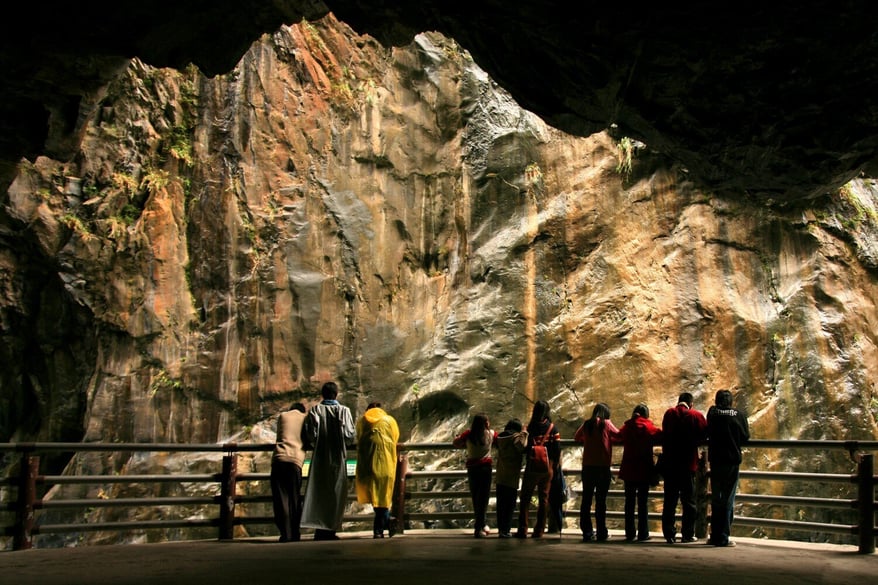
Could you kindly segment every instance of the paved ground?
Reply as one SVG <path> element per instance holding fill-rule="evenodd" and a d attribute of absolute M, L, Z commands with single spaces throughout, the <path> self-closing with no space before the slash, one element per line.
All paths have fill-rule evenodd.
<path fill-rule="evenodd" d="M 717 548 L 701 543 L 668 545 L 659 537 L 645 543 L 626 543 L 616 534 L 606 543 L 582 543 L 578 534 L 523 540 L 490 538 L 474 539 L 469 532 L 452 530 L 432 531 L 418 530 L 376 541 L 367 533 L 343 534 L 341 541 L 284 543 L 266 539 L 96 546 L 76 548 L 0 552 L 0 585 L 123 585 L 127 584 L 248 585 L 410 584 L 475 585 L 544 583 L 554 585 L 678 585 L 696 582 L 700 585 L 848 584 L 865 585 L 878 583 L 878 556 L 858 554 L 854 546 L 822 545 L 738 538 L 735 548 Z"/>

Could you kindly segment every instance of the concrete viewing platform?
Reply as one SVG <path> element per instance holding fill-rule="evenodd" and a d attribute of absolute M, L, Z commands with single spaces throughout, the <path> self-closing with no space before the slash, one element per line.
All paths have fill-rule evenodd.
<path fill-rule="evenodd" d="M 668 544 L 659 535 L 644 543 L 629 543 L 612 531 L 610 541 L 584 543 L 573 529 L 560 536 L 547 534 L 541 539 L 499 539 L 494 531 L 488 538 L 474 539 L 470 530 L 455 530 L 412 530 L 391 538 L 373 539 L 370 532 L 340 533 L 340 541 L 306 541 L 279 544 L 274 538 L 257 538 L 228 541 L 195 541 L 148 544 L 105 545 L 59 549 L 36 549 L 0 553 L 0 585 L 117 585 L 154 583 L 164 585 L 272 585 L 292 583 L 305 585 L 352 584 L 492 584 L 539 583 L 587 585 L 591 583 L 654 585 L 696 583 L 703 585 L 848 584 L 865 585 L 878 580 L 878 555 L 859 553 L 856 546 L 820 544 L 735 537 L 736 547 L 718 548 L 701 542 Z"/>

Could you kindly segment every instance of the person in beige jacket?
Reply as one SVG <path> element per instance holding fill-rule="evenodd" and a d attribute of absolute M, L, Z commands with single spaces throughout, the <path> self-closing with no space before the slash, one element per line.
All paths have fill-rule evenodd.
<path fill-rule="evenodd" d="M 300 521 L 302 508 L 300 495 L 302 484 L 302 469 L 305 458 L 305 452 L 302 439 L 302 429 L 306 414 L 305 406 L 300 402 L 292 404 L 289 410 L 281 413 L 277 419 L 276 441 L 271 463 L 270 483 L 272 494 L 274 518 L 280 533 L 279 542 L 300 541 Z"/>

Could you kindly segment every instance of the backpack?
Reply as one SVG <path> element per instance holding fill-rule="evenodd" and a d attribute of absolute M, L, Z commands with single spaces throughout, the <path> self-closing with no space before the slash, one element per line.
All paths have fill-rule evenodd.
<path fill-rule="evenodd" d="M 539 473 L 548 473 L 551 465 L 549 459 L 546 444 L 547 440 L 553 429 L 554 424 L 550 424 L 546 432 L 542 437 L 536 437 L 534 444 L 529 451 L 527 468 L 532 471 Z"/>

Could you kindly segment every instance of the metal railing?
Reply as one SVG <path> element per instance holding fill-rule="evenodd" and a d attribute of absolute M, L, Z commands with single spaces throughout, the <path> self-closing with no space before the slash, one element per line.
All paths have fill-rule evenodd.
<path fill-rule="evenodd" d="M 4 527 L 3 534 L 12 538 L 12 550 L 32 548 L 34 536 L 99 531 L 116 532 L 167 529 L 210 528 L 223 540 L 234 539 L 235 526 L 273 525 L 273 515 L 237 515 L 238 506 L 271 503 L 267 489 L 270 473 L 240 472 L 237 463 L 241 453 L 270 453 L 274 444 L 222 444 L 210 445 L 68 443 L 0 443 L 0 452 L 19 454 L 19 473 L 0 479 L 0 493 L 8 494 L 2 508 L 14 514 L 13 524 Z M 875 552 L 876 481 L 872 451 L 878 450 L 878 441 L 785 441 L 753 440 L 747 445 L 747 452 L 754 453 L 767 449 L 848 452 L 854 469 L 846 473 L 770 471 L 741 467 L 741 486 L 735 502 L 742 513 L 735 513 L 735 527 L 746 526 L 762 529 L 848 535 L 856 538 L 860 553 Z M 414 523 L 422 522 L 426 527 L 471 522 L 472 514 L 462 455 L 446 463 L 451 469 L 408 469 L 412 461 L 434 462 L 429 452 L 455 452 L 450 443 L 400 444 L 396 486 L 391 514 L 396 532 L 402 532 Z M 110 475 L 40 475 L 40 454 L 53 452 L 223 453 L 221 470 L 216 473 L 188 474 Z M 47 522 L 46 512 L 65 509 L 182 507 L 186 506 L 217 507 L 217 516 L 153 520 Z M 125 497 L 62 498 L 48 491 L 67 485 L 114 485 L 187 484 L 213 486 L 214 493 L 205 495 Z M 772 486 L 794 482 L 804 485 L 803 493 L 815 493 L 810 487 L 817 483 L 839 486 L 839 492 L 831 497 L 778 495 L 764 491 L 750 494 L 746 488 L 766 481 Z M 708 473 L 703 463 L 696 476 L 698 517 L 695 534 L 703 538 L 707 533 Z M 834 517 L 849 510 L 851 523 L 813 521 L 802 510 L 831 510 Z M 253 495 L 239 493 L 239 483 L 261 484 L 264 493 Z M 345 514 L 345 523 L 371 523 L 371 514 Z M 571 485 L 578 485 L 579 469 L 564 469 Z M 611 520 L 625 517 L 619 506 L 611 507 L 607 515 Z M 561 441 L 569 457 L 579 446 L 572 441 Z M 565 509 L 565 518 L 579 518 L 579 509 Z M 622 500 L 622 490 L 610 490 L 609 500 Z M 650 493 L 652 502 L 661 502 L 661 492 Z M 660 513 L 650 513 L 650 520 L 659 519 Z M 794 518 L 773 516 L 791 516 L 786 511 L 795 510 Z"/>

